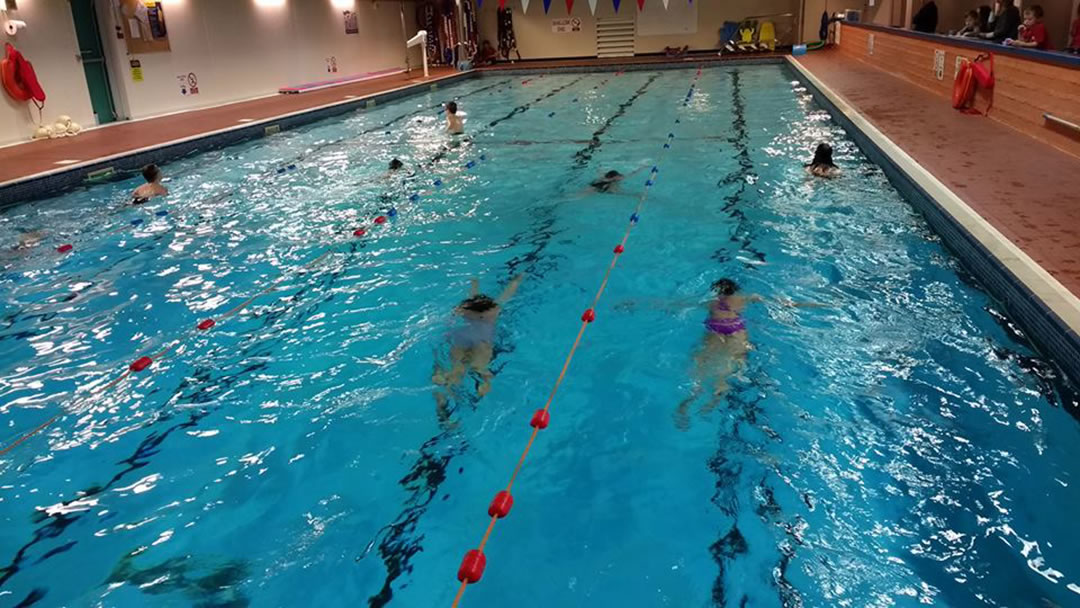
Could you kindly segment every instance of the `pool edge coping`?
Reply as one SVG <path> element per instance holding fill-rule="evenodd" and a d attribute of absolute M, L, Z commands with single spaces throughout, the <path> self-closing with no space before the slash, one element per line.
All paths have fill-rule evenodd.
<path fill-rule="evenodd" d="M 793 57 L 787 56 L 785 61 L 802 79 L 813 87 L 856 127 L 891 162 L 959 227 L 972 238 L 1031 295 L 1041 302 L 1064 328 L 1080 336 L 1080 299 L 1018 246 L 1006 237 L 986 219 L 882 132 L 849 101 L 831 88 Z"/>

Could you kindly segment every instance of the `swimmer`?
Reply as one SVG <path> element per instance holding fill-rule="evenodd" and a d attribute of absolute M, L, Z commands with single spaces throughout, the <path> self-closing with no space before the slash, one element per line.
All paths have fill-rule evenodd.
<path fill-rule="evenodd" d="M 45 230 L 31 230 L 23 232 L 19 235 L 17 243 L 13 249 L 16 251 L 24 251 L 38 246 L 45 238 Z"/>
<path fill-rule="evenodd" d="M 689 426 L 689 406 L 701 396 L 707 385 L 711 383 L 712 398 L 701 410 L 705 415 L 713 410 L 729 389 L 728 380 L 733 377 L 740 378 L 745 370 L 748 354 L 752 347 L 742 313 L 748 303 L 765 301 L 760 295 L 743 295 L 734 280 L 722 277 L 711 285 L 715 295 L 708 304 L 708 315 L 704 323 L 705 331 L 701 344 L 694 356 L 694 387 L 691 395 L 680 403 L 674 415 L 676 427 L 685 431 Z M 788 305 L 808 307 L 821 306 L 814 303 L 784 302 Z"/>
<path fill-rule="evenodd" d="M 152 198 L 156 196 L 164 196 L 168 194 L 168 189 L 163 186 L 160 182 L 162 177 L 160 169 L 154 164 L 150 164 L 143 168 L 142 174 L 147 183 L 140 186 L 135 189 L 132 195 L 131 205 L 139 205 L 147 202 Z"/>
<path fill-rule="evenodd" d="M 645 167 L 640 167 L 629 174 L 625 175 L 616 170 L 609 170 L 600 177 L 589 184 L 588 192 L 611 193 L 619 193 L 619 184 L 627 178 L 632 176 L 641 171 Z"/>
<path fill-rule="evenodd" d="M 449 419 L 448 396 L 454 394 L 467 372 L 471 372 L 477 376 L 477 395 L 482 398 L 490 391 L 493 374 L 489 368 L 493 357 L 493 346 L 497 320 L 505 304 L 513 297 L 523 279 L 523 275 L 515 276 L 496 299 L 480 293 L 477 279 L 472 280 L 469 296 L 458 305 L 455 312 L 462 317 L 464 323 L 450 332 L 450 368 L 446 369 L 437 364 L 432 378 L 432 382 L 446 390 L 435 391 L 436 409 L 439 420 L 445 422 Z"/>
<path fill-rule="evenodd" d="M 813 176 L 829 178 L 838 176 L 841 172 L 833 161 L 833 149 L 829 144 L 823 142 L 818 145 L 815 151 L 814 158 L 806 170 Z"/>
<path fill-rule="evenodd" d="M 379 195 L 379 201 L 383 204 L 388 205 L 392 205 L 396 199 L 405 195 L 406 181 L 415 176 L 415 172 L 406 174 L 405 165 L 401 160 L 395 157 L 389 163 L 387 172 L 378 179 L 379 182 L 389 189 L 398 191 L 384 192 Z"/>
<path fill-rule="evenodd" d="M 446 104 L 447 128 L 448 133 L 456 135 L 464 133 L 464 123 L 462 118 L 457 114 L 458 108 L 457 103 L 452 101 Z"/>

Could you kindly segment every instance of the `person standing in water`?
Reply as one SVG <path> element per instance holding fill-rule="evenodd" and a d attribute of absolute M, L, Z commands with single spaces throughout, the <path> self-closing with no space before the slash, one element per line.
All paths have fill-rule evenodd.
<path fill-rule="evenodd" d="M 477 279 L 472 279 L 469 296 L 456 306 L 455 313 L 461 316 L 463 322 L 450 333 L 450 364 L 448 368 L 436 364 L 432 379 L 433 383 L 442 388 L 435 390 L 437 414 L 442 422 L 449 420 L 448 400 L 455 395 L 466 373 L 474 373 L 477 378 L 477 395 L 482 398 L 490 391 L 493 374 L 490 369 L 493 353 L 496 323 L 504 305 L 513 297 L 523 279 L 523 274 L 512 279 L 500 295 L 496 298 L 480 293 Z"/>
<path fill-rule="evenodd" d="M 807 170 L 812 176 L 829 178 L 839 176 L 841 171 L 835 164 L 833 160 L 833 148 L 827 143 L 821 142 L 817 147 L 811 164 L 807 166 Z"/>
<path fill-rule="evenodd" d="M 462 118 L 458 114 L 458 107 L 456 102 L 452 101 L 446 104 L 447 130 L 450 134 L 456 135 L 464 133 L 464 123 Z"/>

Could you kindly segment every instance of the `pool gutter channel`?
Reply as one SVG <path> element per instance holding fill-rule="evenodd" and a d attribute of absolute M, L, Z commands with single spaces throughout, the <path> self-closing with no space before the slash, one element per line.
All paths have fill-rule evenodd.
<path fill-rule="evenodd" d="M 921 213 L 946 246 L 1019 323 L 1028 338 L 1075 383 L 1080 383 L 1080 300 L 1029 256 L 878 129 L 842 96 L 830 88 L 792 57 L 785 57 L 786 61 L 798 79 L 855 141 L 861 150 L 884 171 L 889 180 L 905 199 Z"/>
<path fill-rule="evenodd" d="M 712 66 L 786 63 L 797 77 L 857 143 L 861 150 L 885 171 L 888 178 L 910 204 L 919 210 L 944 243 L 1020 323 L 1028 337 L 1055 361 L 1074 382 L 1080 382 L 1080 300 L 1064 286 L 866 119 L 848 102 L 790 56 L 741 59 L 737 61 L 710 62 Z M 52 195 L 84 185 L 88 178 L 103 171 L 134 171 L 149 163 L 163 163 L 195 153 L 223 148 L 335 116 L 428 91 L 441 84 L 451 84 L 478 77 L 503 77 L 551 72 L 562 73 L 582 73 L 602 71 L 645 71 L 689 68 L 686 63 L 666 63 L 578 66 L 468 71 L 352 99 L 348 99 L 101 158 L 0 183 L 0 210 L 33 198 Z"/>

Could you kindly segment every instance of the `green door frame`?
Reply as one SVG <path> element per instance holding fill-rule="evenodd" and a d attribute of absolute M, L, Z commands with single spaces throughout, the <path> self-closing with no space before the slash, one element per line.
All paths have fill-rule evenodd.
<path fill-rule="evenodd" d="M 69 0 L 76 32 L 79 49 L 79 58 L 82 63 L 93 110 L 99 125 L 114 122 L 117 118 L 115 101 L 113 97 L 99 24 L 95 7 L 96 0 Z"/>

